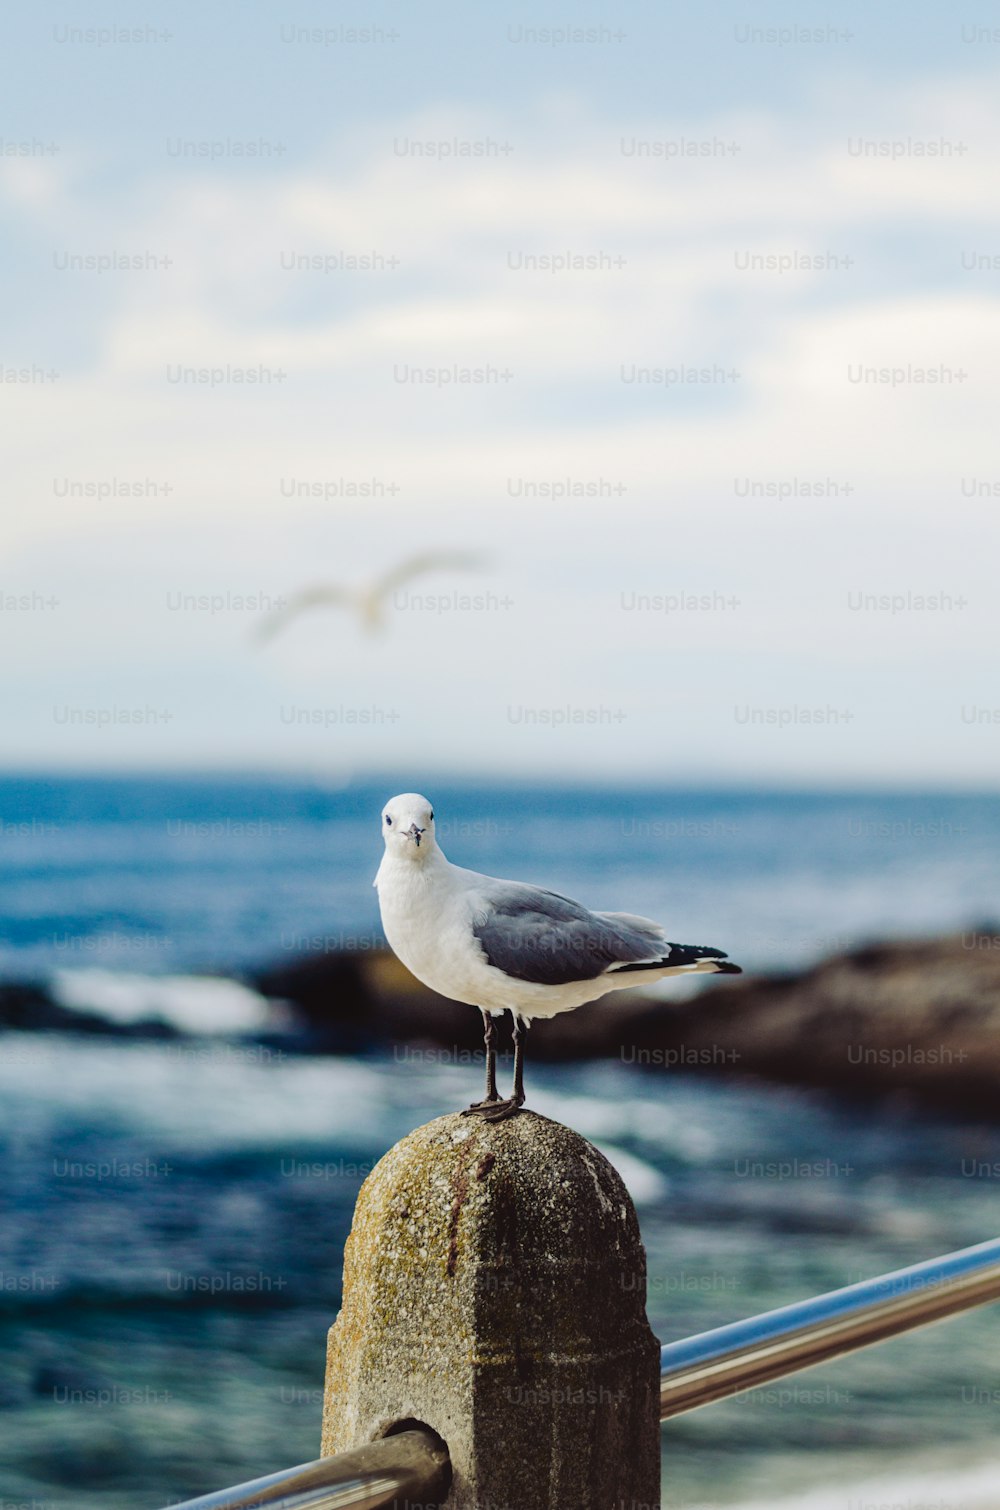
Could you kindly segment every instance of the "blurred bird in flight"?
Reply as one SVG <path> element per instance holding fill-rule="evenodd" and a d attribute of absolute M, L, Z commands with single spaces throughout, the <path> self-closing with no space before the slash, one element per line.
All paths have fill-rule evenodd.
<path fill-rule="evenodd" d="M 482 558 L 470 555 L 442 552 L 428 552 L 409 557 L 372 582 L 356 585 L 321 583 L 307 587 L 294 594 L 284 606 L 264 618 L 253 633 L 259 643 L 268 642 L 302 614 L 313 609 L 333 607 L 345 608 L 355 613 L 363 630 L 372 635 L 381 631 L 386 627 L 386 609 L 389 595 L 413 579 L 438 570 L 470 570 L 483 566 Z"/>

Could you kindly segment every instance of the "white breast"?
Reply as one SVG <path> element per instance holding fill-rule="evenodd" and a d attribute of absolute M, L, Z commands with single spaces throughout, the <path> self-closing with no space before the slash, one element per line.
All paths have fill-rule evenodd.
<path fill-rule="evenodd" d="M 389 945 L 404 964 L 419 980 L 441 994 L 478 1005 L 485 965 L 471 931 L 471 906 L 468 896 L 457 886 L 443 857 L 430 858 L 422 865 L 385 857 L 377 879 L 382 924 Z"/>

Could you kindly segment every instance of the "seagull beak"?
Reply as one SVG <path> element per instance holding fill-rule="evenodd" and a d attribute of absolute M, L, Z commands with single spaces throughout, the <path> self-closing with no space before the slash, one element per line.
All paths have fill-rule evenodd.
<path fill-rule="evenodd" d="M 421 837 L 425 830 L 413 823 L 409 829 L 405 831 L 405 837 L 413 839 L 418 849 L 422 838 Z"/>

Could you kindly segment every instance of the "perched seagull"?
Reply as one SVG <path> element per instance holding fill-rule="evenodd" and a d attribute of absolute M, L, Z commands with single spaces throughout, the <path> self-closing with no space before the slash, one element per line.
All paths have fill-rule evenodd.
<path fill-rule="evenodd" d="M 669 943 L 658 923 L 626 913 L 593 913 L 569 898 L 528 884 L 489 877 L 450 863 L 436 842 L 433 810 L 425 797 L 410 792 L 392 798 L 381 812 L 385 852 L 375 879 L 384 931 L 391 948 L 413 975 L 440 994 L 479 1007 L 483 1017 L 486 1058 L 486 1093 L 466 1111 L 496 1122 L 516 1114 L 524 1102 L 524 1029 L 534 1017 L 549 1018 L 617 989 L 645 984 L 675 974 L 743 972 L 717 948 Z M 501 1100 L 496 1089 L 495 1017 L 512 1012 L 515 1057 L 513 1095 Z"/>
<path fill-rule="evenodd" d="M 300 590 L 280 609 L 266 617 L 256 628 L 255 637 L 261 642 L 270 640 L 303 612 L 318 607 L 347 607 L 358 614 L 362 627 L 371 634 L 385 628 L 385 604 L 390 594 L 411 579 L 438 570 L 458 570 L 471 569 L 482 565 L 481 559 L 473 556 L 439 552 L 413 555 L 371 583 L 354 586 L 342 586 L 330 583 L 318 584 Z"/>

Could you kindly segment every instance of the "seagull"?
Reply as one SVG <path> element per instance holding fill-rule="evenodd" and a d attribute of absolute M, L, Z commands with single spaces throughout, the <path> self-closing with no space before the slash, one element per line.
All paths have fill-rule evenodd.
<path fill-rule="evenodd" d="M 325 583 L 315 584 L 301 590 L 275 612 L 266 616 L 256 629 L 255 636 L 260 642 L 269 641 L 303 612 L 319 607 L 346 607 L 357 612 L 363 629 L 372 634 L 385 628 L 385 604 L 389 594 L 413 578 L 438 570 L 455 570 L 470 569 L 483 565 L 480 558 L 468 555 L 440 552 L 428 552 L 409 557 L 370 583 L 352 586 Z"/>
<path fill-rule="evenodd" d="M 517 1114 L 524 1103 L 524 1030 L 534 1018 L 550 1018 L 615 990 L 646 984 L 671 975 L 701 973 L 740 974 L 742 970 L 717 948 L 669 943 L 658 923 L 632 914 L 593 912 L 561 894 L 526 883 L 490 877 L 450 863 L 436 841 L 434 811 L 425 796 L 410 792 L 393 797 L 381 811 L 384 854 L 375 879 L 383 927 L 389 946 L 415 977 L 440 994 L 481 1009 L 486 1053 L 486 1096 L 463 1112 L 498 1122 Z M 494 1019 L 509 1011 L 513 1017 L 514 1074 L 512 1095 L 504 1100 L 497 1093 Z"/>

